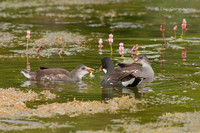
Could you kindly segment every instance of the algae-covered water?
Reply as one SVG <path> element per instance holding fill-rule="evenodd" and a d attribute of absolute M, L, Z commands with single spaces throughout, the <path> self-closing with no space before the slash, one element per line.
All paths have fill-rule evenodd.
<path fill-rule="evenodd" d="M 200 114 L 200 85 L 199 81 L 200 69 L 199 65 L 200 26 L 199 28 L 200 17 L 199 0 L 179 0 L 171 1 L 155 0 L 151 1 L 145 0 L 141 1 L 137 0 L 74 0 L 70 1 L 60 0 L 33 0 L 29 1 L 23 0 L 1 0 L 0 5 L 0 89 L 0 130 L 12 132 L 199 132 Z M 131 56 L 137 52 L 148 55 L 155 73 L 154 81 L 148 84 L 132 88 L 102 88 L 100 84 L 102 78 L 104 74 L 98 70 L 101 64 L 100 60 L 104 57 L 111 55 L 115 65 L 120 62 L 126 62 L 131 63 L 133 60 Z M 27 58 L 30 65 L 31 71 L 35 71 L 40 67 L 57 67 L 66 69 L 70 71 L 80 64 L 86 65 L 95 69 L 93 78 L 86 74 L 81 83 L 73 84 L 68 84 L 61 82 L 48 82 L 27 81 L 23 75 L 19 72 L 22 69 L 27 69 Z M 182 39 L 181 37 L 182 31 L 181 26 L 183 19 L 186 19 L 188 30 Z M 111 32 L 113 35 L 113 51 L 111 54 L 108 39 Z M 124 59 L 118 52 L 120 42 L 124 43 Z M 31 36 L 28 42 L 29 49 L 26 53 L 27 38 L 26 38 L 27 30 L 31 31 Z M 98 42 L 100 38 L 104 41 L 102 51 L 99 51 Z M 160 25 L 164 25 L 165 44 L 160 29 Z M 138 43 L 139 48 L 135 53 L 130 49 Z M 175 39 L 173 28 L 176 24 L 178 26 Z M 37 50 L 41 45 L 42 47 L 38 54 Z"/>

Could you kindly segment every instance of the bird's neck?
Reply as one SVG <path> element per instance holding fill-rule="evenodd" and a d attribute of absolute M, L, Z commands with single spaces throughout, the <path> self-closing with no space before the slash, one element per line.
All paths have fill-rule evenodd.
<path fill-rule="evenodd" d="M 146 63 L 145 63 L 143 64 L 142 65 L 142 76 L 145 77 L 153 77 L 154 76 L 154 72 L 150 64 Z"/>
<path fill-rule="evenodd" d="M 107 75 L 112 73 L 116 70 L 114 70 L 114 66 L 113 65 L 109 67 L 106 69 L 106 72 L 104 71 L 106 74 Z"/>
<path fill-rule="evenodd" d="M 83 77 L 79 74 L 78 74 L 76 70 L 72 70 L 70 74 L 71 77 L 75 80 L 81 80 L 82 78 Z"/>

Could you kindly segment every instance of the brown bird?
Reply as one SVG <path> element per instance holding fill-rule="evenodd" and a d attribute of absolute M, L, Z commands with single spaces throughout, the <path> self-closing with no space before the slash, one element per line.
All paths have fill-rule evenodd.
<path fill-rule="evenodd" d="M 101 83 L 102 86 L 119 86 L 130 87 L 134 87 L 138 85 L 143 79 L 152 78 L 152 80 L 154 76 L 154 72 L 151 66 L 148 58 L 143 54 L 138 54 L 134 61 L 139 63 L 143 65 L 142 66 L 134 63 L 132 64 L 119 63 L 117 68 L 114 68 L 114 65 L 112 61 L 109 57 L 106 57 L 101 60 L 102 65 L 101 67 L 102 69 L 105 73 L 105 75 Z"/>
<path fill-rule="evenodd" d="M 73 82 L 80 81 L 84 75 L 85 75 L 91 72 L 93 69 L 88 67 L 84 65 L 80 65 L 75 68 L 75 69 L 70 72 L 64 69 L 60 68 L 49 68 L 41 67 L 35 72 L 27 72 L 26 70 L 22 70 L 20 71 L 27 79 L 31 80 L 35 80 L 50 81 L 66 81 Z"/>

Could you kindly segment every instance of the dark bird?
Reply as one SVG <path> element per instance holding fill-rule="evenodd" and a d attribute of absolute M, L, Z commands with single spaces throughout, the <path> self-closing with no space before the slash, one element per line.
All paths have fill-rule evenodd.
<path fill-rule="evenodd" d="M 31 80 L 35 80 L 50 81 L 66 81 L 73 82 L 80 81 L 84 75 L 85 75 L 91 72 L 93 69 L 88 67 L 84 65 L 80 65 L 75 68 L 75 69 L 70 72 L 64 69 L 60 68 L 49 68 L 41 67 L 35 72 L 27 72 L 26 70 L 22 70 L 20 71 L 27 79 Z"/>
<path fill-rule="evenodd" d="M 148 58 L 144 54 L 141 54 L 137 55 L 134 61 L 140 63 L 141 65 L 133 63 L 133 64 L 118 63 L 118 66 L 120 67 L 114 68 L 114 65 L 112 61 L 109 57 L 106 57 L 101 60 L 102 66 L 101 64 L 101 68 L 105 73 L 105 75 L 101 83 L 102 86 L 113 86 L 130 87 L 134 87 L 138 85 L 142 80 L 147 79 L 153 79 L 154 75 L 154 72 L 150 64 L 150 62 Z"/>

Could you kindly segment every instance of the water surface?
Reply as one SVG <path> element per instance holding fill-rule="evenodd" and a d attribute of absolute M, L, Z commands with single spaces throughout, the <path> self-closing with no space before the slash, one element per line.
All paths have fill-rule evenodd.
<path fill-rule="evenodd" d="M 47 3 L 44 1 L 34 1 L 30 3 L 22 0 L 16 0 L 13 2 L 4 1 L 0 2 L 0 16 L 1 20 L 0 25 L 0 64 L 1 68 L 0 73 L 0 87 L 5 88 L 14 87 L 24 91 L 31 90 L 36 92 L 40 92 L 45 89 L 50 91 L 58 96 L 55 100 L 39 101 L 27 103 L 28 107 L 36 107 L 42 103 L 64 102 L 76 100 L 91 101 L 101 101 L 124 95 L 128 95 L 142 101 L 144 99 L 147 103 L 139 106 L 140 111 L 132 112 L 126 110 L 122 110 L 116 114 L 99 113 L 92 115 L 84 115 L 73 117 L 59 115 L 52 118 L 31 118 L 20 121 L 16 120 L 1 120 L 2 123 L 27 125 L 29 119 L 34 122 L 29 122 L 30 125 L 39 124 L 36 122 L 56 122 L 60 125 L 68 123 L 68 127 L 61 127 L 53 129 L 58 132 L 75 131 L 81 131 L 114 130 L 120 131 L 125 130 L 119 125 L 123 125 L 122 119 L 126 121 L 133 119 L 142 125 L 151 122 L 156 122 L 160 116 L 168 112 L 172 113 L 177 112 L 190 112 L 199 111 L 199 68 L 199 52 L 198 48 L 200 43 L 199 32 L 199 2 L 194 0 L 190 1 L 183 1 L 179 0 L 173 1 L 161 1 L 157 0 L 151 1 L 106 1 L 102 2 L 80 1 L 65 2 L 61 0 L 57 2 L 51 1 Z M 155 72 L 155 77 L 153 82 L 141 87 L 133 88 L 102 88 L 100 84 L 104 72 L 99 72 L 100 60 L 104 57 L 111 56 L 108 41 L 108 36 L 111 32 L 114 36 L 113 50 L 112 57 L 115 64 L 125 61 L 124 60 L 119 54 L 118 49 L 120 41 L 124 43 L 125 51 L 125 58 L 127 62 L 132 62 L 132 53 L 131 48 L 136 44 L 140 45 L 137 52 L 145 54 L 150 58 L 151 64 Z M 32 71 L 36 71 L 40 66 L 45 67 L 55 67 L 64 68 L 70 71 L 80 64 L 86 65 L 95 69 L 94 73 L 95 77 L 91 78 L 87 74 L 83 79 L 82 83 L 77 84 L 53 83 L 45 83 L 33 81 L 27 81 L 19 71 L 26 68 L 27 55 L 26 54 L 26 31 L 31 30 L 31 38 L 29 42 L 29 60 Z M 181 32 L 181 25 L 184 18 L 187 20 L 187 28 L 189 29 L 184 39 L 180 39 Z M 34 132 L 41 131 L 45 132 L 53 130 L 47 126 L 46 128 L 23 129 L 26 131 Z M 165 35 L 167 44 L 165 47 L 160 29 L 162 23 L 165 28 Z M 98 42 L 101 37 L 103 40 L 103 45 L 102 54 L 99 55 Z M 174 35 L 173 26 L 178 24 L 177 35 L 177 39 L 172 38 Z M 44 46 L 39 54 L 35 51 L 39 46 Z M 13 132 L 21 130 L 15 128 Z M 182 55 L 185 50 L 186 56 Z M 60 50 L 64 51 L 59 55 Z"/>

